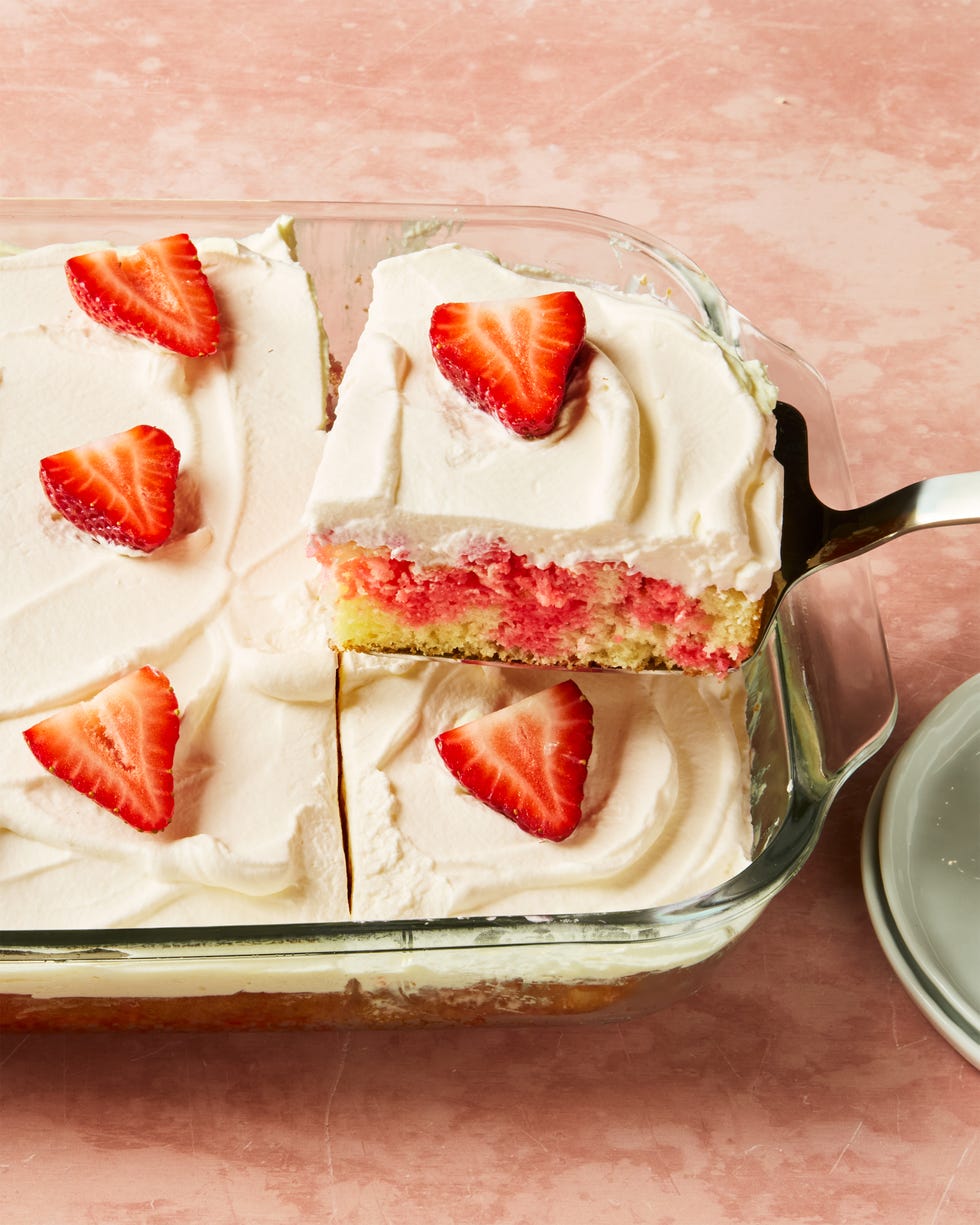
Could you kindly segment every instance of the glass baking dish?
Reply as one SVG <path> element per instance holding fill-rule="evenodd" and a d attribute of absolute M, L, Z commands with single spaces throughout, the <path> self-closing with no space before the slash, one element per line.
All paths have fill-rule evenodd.
<path fill-rule="evenodd" d="M 819 573 L 791 592 L 763 649 L 746 668 L 752 750 L 753 863 L 735 878 L 706 894 L 669 906 L 621 913 L 279 926 L 0 933 L 0 1028 L 15 1030 L 122 1028 L 222 1029 L 329 1028 L 624 1020 L 653 1011 L 698 989 L 716 962 L 800 870 L 815 844 L 835 795 L 845 779 L 886 741 L 895 720 L 896 700 L 867 564 L 860 558 Z M 47 201 L 0 202 L 0 239 L 17 247 L 93 237 L 127 245 L 183 229 L 196 234 L 252 234 L 283 212 L 295 216 L 300 258 L 315 282 L 332 353 L 343 364 L 353 352 L 370 295 L 370 270 L 381 257 L 449 240 L 493 251 L 504 261 L 627 288 L 647 287 L 766 366 L 781 396 L 804 412 L 811 434 L 813 486 L 825 501 L 842 507 L 855 503 L 830 396 L 819 375 L 796 354 L 758 331 L 687 258 L 651 235 L 598 216 L 549 208 L 279 202 Z"/>

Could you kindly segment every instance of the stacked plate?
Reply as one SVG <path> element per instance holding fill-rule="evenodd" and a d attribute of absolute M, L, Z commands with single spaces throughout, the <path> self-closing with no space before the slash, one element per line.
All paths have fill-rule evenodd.
<path fill-rule="evenodd" d="M 873 926 L 892 967 L 923 1013 L 959 1052 L 980 1069 L 980 678 L 977 674 L 946 698 L 923 722 L 900 751 L 875 792 L 865 822 L 862 853 L 864 891 Z"/>

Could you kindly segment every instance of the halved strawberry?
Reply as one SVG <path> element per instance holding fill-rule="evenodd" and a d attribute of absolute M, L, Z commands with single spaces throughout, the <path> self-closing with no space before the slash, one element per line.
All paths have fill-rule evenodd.
<path fill-rule="evenodd" d="M 160 831 L 171 821 L 174 806 L 173 763 L 179 728 L 177 702 L 168 678 L 161 672 L 146 665 L 107 686 L 93 698 L 68 707 L 27 729 L 23 734 L 33 754 L 48 771 L 141 831 Z"/>
<path fill-rule="evenodd" d="M 180 455 L 168 433 L 155 427 L 143 425 L 41 459 L 39 477 L 48 499 L 61 514 L 81 530 L 110 543 L 143 552 L 151 552 L 167 540 L 173 528 L 176 484 Z"/>
<path fill-rule="evenodd" d="M 509 818 L 528 833 L 557 842 L 567 838 L 581 822 L 583 796 L 593 737 L 593 708 L 574 680 L 567 680 L 434 738 L 436 747 L 444 763 L 460 784 L 480 801 Z"/>
<path fill-rule="evenodd" d="M 113 249 L 98 250 L 69 259 L 65 265 L 69 288 L 79 306 L 96 321 L 118 332 L 139 337 L 189 357 L 213 354 L 218 347 L 219 327 L 215 297 L 199 260 L 196 248 L 186 232 L 147 243 L 122 257 Z"/>
<path fill-rule="evenodd" d="M 585 337 L 585 315 L 580 301 L 573 291 L 560 291 L 527 298 L 495 301 L 443 303 L 434 309 L 430 324 L 430 343 L 438 369 L 464 396 L 523 438 L 543 437 L 553 429 L 564 399 L 569 369 Z"/>

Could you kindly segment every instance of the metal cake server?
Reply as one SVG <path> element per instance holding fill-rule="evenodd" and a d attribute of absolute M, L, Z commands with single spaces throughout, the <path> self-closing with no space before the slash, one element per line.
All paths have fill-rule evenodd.
<path fill-rule="evenodd" d="M 899 536 L 926 527 L 980 522 L 980 471 L 925 478 L 862 506 L 844 510 L 829 508 L 815 494 L 810 483 L 807 425 L 803 416 L 794 406 L 779 401 L 774 409 L 777 423 L 775 454 L 784 469 L 785 491 L 781 546 L 781 569 L 763 612 L 759 643 L 764 641 L 783 597 L 801 580 L 834 563 L 860 555 Z"/>
<path fill-rule="evenodd" d="M 784 468 L 784 513 L 781 541 L 781 568 L 764 603 L 759 633 L 751 659 L 763 649 L 783 598 L 803 579 L 832 564 L 858 556 L 897 537 L 922 528 L 980 522 L 980 471 L 925 478 L 862 506 L 844 510 L 828 507 L 815 495 L 810 482 L 808 431 L 802 412 L 781 400 L 774 408 L 777 429 L 775 455 Z M 446 662 L 478 663 L 513 668 L 534 668 L 539 665 L 512 661 L 467 659 L 459 656 L 431 656 Z M 617 671 L 588 665 L 582 671 Z M 668 669 L 649 668 L 646 673 L 662 672 Z"/>

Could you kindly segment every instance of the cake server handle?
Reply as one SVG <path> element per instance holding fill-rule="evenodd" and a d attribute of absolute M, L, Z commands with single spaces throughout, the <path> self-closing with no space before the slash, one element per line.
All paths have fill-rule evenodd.
<path fill-rule="evenodd" d="M 980 522 L 980 472 L 974 471 L 922 479 L 860 507 L 847 510 L 827 510 L 826 541 L 813 558 L 809 569 L 847 557 L 856 556 L 890 540 L 920 528 Z"/>
<path fill-rule="evenodd" d="M 844 510 L 827 507 L 815 494 L 810 484 L 808 439 L 805 419 L 795 407 L 781 402 L 776 406 L 777 432 L 776 456 L 783 465 L 785 484 L 780 599 L 795 582 L 829 564 L 864 553 L 899 536 L 926 527 L 980 522 L 980 472 L 969 472 L 925 478 L 864 505 Z"/>

